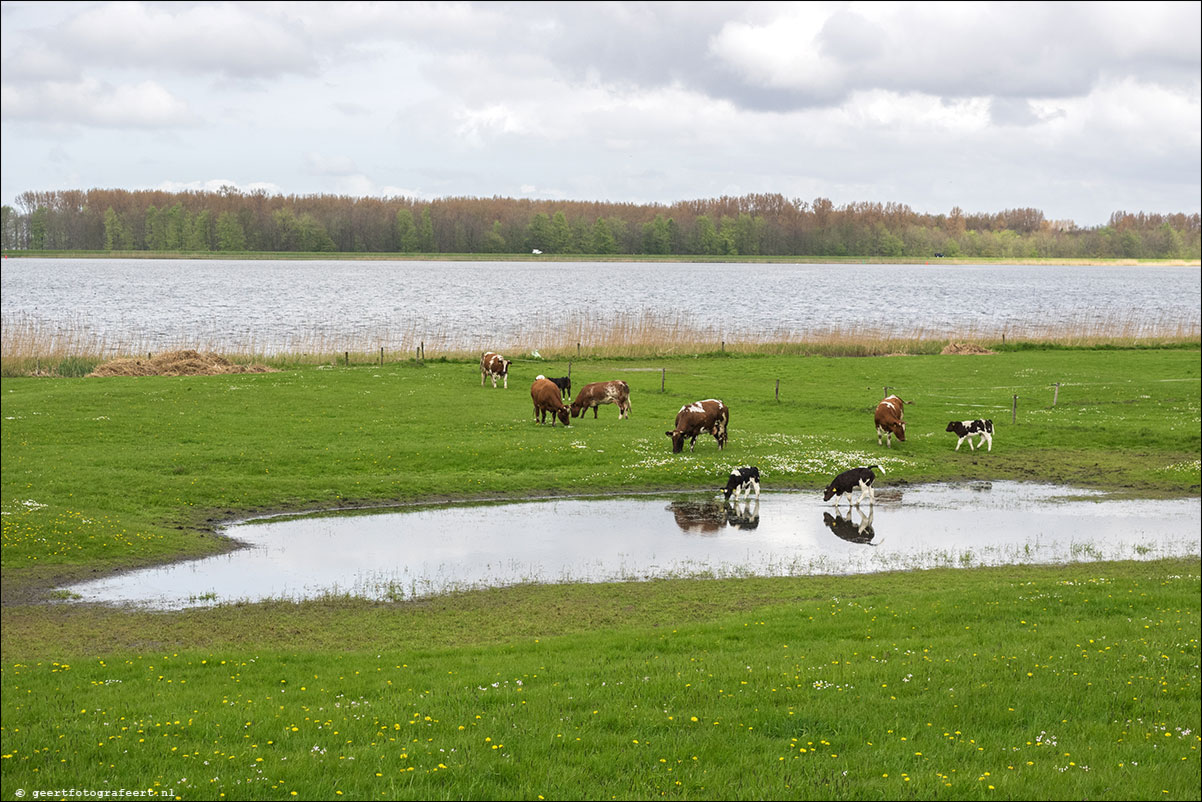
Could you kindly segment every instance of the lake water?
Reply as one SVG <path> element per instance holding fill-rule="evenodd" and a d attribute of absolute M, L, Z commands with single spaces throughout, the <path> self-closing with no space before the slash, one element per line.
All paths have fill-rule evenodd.
<path fill-rule="evenodd" d="M 82 602 L 126 603 L 164 609 L 272 599 L 303 600 L 337 593 L 372 599 L 405 599 L 465 589 L 528 583 L 631 581 L 662 577 L 785 576 L 864 573 L 907 569 L 1167 557 L 1199 554 L 1202 510 L 1196 500 L 1113 500 L 1100 493 L 1039 484 L 998 481 L 878 488 L 876 506 L 836 510 L 816 492 L 765 493 L 760 500 L 728 506 L 715 498 L 677 495 L 449 506 L 398 512 L 294 518 L 232 526 L 227 533 L 246 546 L 227 554 L 114 576 L 68 588 Z"/>
<path fill-rule="evenodd" d="M 5 322 L 30 321 L 45 329 L 95 337 L 117 351 L 136 352 L 188 347 L 268 353 L 314 350 L 410 350 L 421 340 L 435 356 L 438 349 L 463 351 L 539 345 L 539 338 L 589 324 L 646 315 L 710 333 L 732 343 L 831 331 L 919 334 L 934 338 L 1052 330 L 1095 330 L 1116 324 L 1199 329 L 1202 270 L 1188 267 L 1069 267 L 986 265 L 839 265 L 543 262 L 291 261 L 10 259 L 3 262 L 0 308 Z"/>

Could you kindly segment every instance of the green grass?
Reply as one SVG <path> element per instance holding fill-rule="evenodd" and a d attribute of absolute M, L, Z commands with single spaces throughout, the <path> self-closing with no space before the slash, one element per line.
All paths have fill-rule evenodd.
<path fill-rule="evenodd" d="M 1176 349 L 1017 352 L 975 357 L 930 356 L 861 358 L 746 356 L 574 361 L 573 383 L 620 377 L 632 385 L 632 419 L 620 422 L 612 405 L 566 429 L 533 424 L 528 388 L 534 374 L 566 374 L 566 362 L 516 362 L 508 390 L 481 388 L 475 363 L 392 364 L 197 378 L 2 379 L 3 538 L 3 792 L 67 787 L 172 789 L 179 798 L 626 798 L 1199 798 L 1199 573 L 1198 559 L 928 571 L 877 575 L 515 587 L 392 604 L 343 598 L 159 613 L 68 604 L 54 582 L 225 547 L 215 527 L 247 513 L 439 500 L 714 487 L 734 464 L 759 464 L 768 489 L 817 489 L 842 467 L 872 462 L 888 466 L 887 484 L 970 478 L 1060 481 L 1145 496 L 1197 496 L 1200 477 L 1199 351 Z M 718 396 L 732 408 L 729 447 L 699 437 L 695 452 L 672 456 L 665 434 L 681 404 Z M 907 400 L 908 441 L 889 450 L 876 444 L 871 411 L 887 386 Z M 955 451 L 947 420 L 991 416 L 997 429 L 992 453 Z"/>
<path fill-rule="evenodd" d="M 701 582 L 680 581 L 493 591 L 413 605 L 284 605 L 261 617 L 240 608 L 150 617 L 108 612 L 90 623 L 137 627 L 145 639 L 134 648 L 73 659 L 49 648 L 37 659 L 6 659 L 3 667 L 4 788 L 117 787 L 168 789 L 181 799 L 395 798 L 422 799 L 875 798 L 879 799 L 1197 799 L 1199 774 L 1199 579 L 1196 561 L 1166 561 L 832 578 Z"/>

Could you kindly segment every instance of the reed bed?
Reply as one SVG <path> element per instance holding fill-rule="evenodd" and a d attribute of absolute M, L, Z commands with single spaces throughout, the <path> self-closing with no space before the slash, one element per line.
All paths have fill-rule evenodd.
<path fill-rule="evenodd" d="M 84 376 L 106 361 L 187 349 L 220 354 L 238 364 L 259 363 L 275 367 L 345 363 L 355 364 L 425 360 L 474 361 L 484 349 L 498 351 L 516 359 L 645 358 L 699 354 L 864 356 L 938 354 L 950 344 L 969 344 L 985 350 L 1019 350 L 1029 348 L 1102 348 L 1199 347 L 1200 322 L 1131 316 L 1104 318 L 1081 315 L 1070 320 L 1008 324 L 1000 327 L 970 326 L 955 331 L 935 328 L 903 331 L 885 326 L 833 326 L 803 330 L 752 331 L 701 324 L 689 316 L 645 310 L 617 316 L 574 311 L 556 319 L 537 319 L 514 326 L 509 332 L 489 335 L 452 329 L 447 324 L 413 320 L 333 331 L 318 326 L 271 337 L 250 327 L 241 332 L 202 331 L 171 334 L 133 330 L 116 335 L 97 331 L 84 318 L 52 322 L 29 314 L 4 315 L 0 332 L 0 375 Z"/>

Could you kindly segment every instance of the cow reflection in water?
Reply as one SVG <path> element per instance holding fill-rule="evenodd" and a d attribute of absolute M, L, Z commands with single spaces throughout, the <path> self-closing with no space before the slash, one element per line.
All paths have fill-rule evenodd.
<path fill-rule="evenodd" d="M 759 499 L 729 504 L 716 501 L 673 501 L 665 508 L 672 512 L 676 523 L 683 532 L 708 536 L 720 533 L 723 528 L 729 526 L 743 530 L 755 530 L 759 523 Z"/>
<path fill-rule="evenodd" d="M 833 515 L 827 511 L 823 513 L 824 524 L 839 538 L 849 542 L 874 546 L 879 545 L 880 541 L 874 543 L 875 533 L 873 525 L 874 508 L 870 506 L 867 514 L 860 510 L 860 523 L 855 523 L 853 511 L 849 509 L 846 517 L 839 513 Z"/>

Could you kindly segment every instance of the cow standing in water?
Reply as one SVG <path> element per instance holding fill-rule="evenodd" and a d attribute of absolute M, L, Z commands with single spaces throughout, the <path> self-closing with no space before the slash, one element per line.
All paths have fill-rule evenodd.
<path fill-rule="evenodd" d="M 492 378 L 492 387 L 496 389 L 498 377 L 503 379 L 503 387 L 507 390 L 507 375 L 511 361 L 504 358 L 499 354 L 491 352 L 486 352 L 481 356 L 480 366 L 482 381 L 482 387 L 485 386 L 487 377 Z"/>
<path fill-rule="evenodd" d="M 691 438 L 690 451 L 694 450 L 697 437 L 704 432 L 710 432 L 717 441 L 719 450 L 723 449 L 727 440 L 729 417 L 729 410 L 720 399 L 707 399 L 682 407 L 676 418 L 674 430 L 664 432 L 672 441 L 673 453 L 680 453 L 683 449 L 683 443 L 686 438 Z"/>

